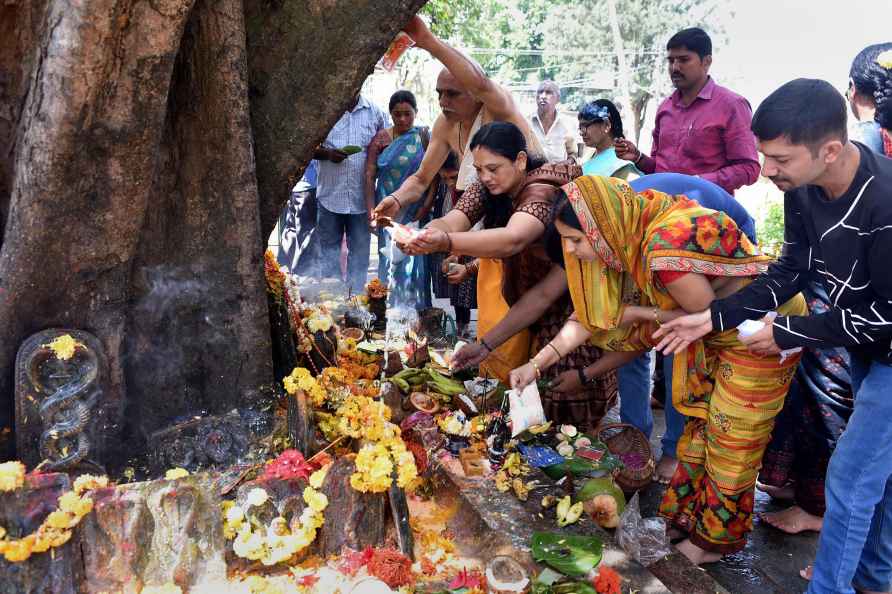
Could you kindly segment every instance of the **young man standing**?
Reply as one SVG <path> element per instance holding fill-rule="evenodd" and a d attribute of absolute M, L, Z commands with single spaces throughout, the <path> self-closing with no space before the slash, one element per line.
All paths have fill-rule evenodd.
<path fill-rule="evenodd" d="M 676 33 L 667 43 L 669 76 L 676 91 L 661 103 L 657 111 L 653 136 L 652 155 L 643 154 L 630 140 L 618 140 L 616 144 L 617 157 L 633 161 L 643 173 L 672 172 L 699 176 L 721 187 L 732 194 L 737 188 L 754 183 L 758 177 L 759 167 L 754 139 L 749 127 L 752 114 L 750 106 L 746 99 L 715 83 L 709 75 L 712 58 L 712 43 L 708 35 L 700 28 L 689 28 Z"/>
<path fill-rule="evenodd" d="M 828 82 L 799 78 L 782 86 L 765 100 L 754 115 L 752 126 L 765 159 L 762 173 L 785 192 L 785 239 L 782 257 L 745 289 L 726 299 L 713 301 L 709 310 L 685 316 L 663 325 L 654 335 L 662 338 L 657 348 L 676 353 L 709 332 L 730 330 L 746 319 L 763 318 L 765 327 L 742 340 L 752 352 L 769 355 L 795 347 L 845 347 L 850 352 L 855 400 L 854 411 L 830 461 L 825 487 L 826 511 L 809 593 L 889 592 L 892 587 L 892 400 L 887 393 L 892 382 L 892 285 L 887 257 L 892 251 L 892 161 L 847 140 L 845 100 Z M 821 281 L 833 305 L 826 313 L 800 317 L 762 317 L 806 286 L 810 279 Z"/>

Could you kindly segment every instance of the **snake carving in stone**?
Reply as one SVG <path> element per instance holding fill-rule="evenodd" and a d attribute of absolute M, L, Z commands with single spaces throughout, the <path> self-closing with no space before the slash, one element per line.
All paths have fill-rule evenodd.
<path fill-rule="evenodd" d="M 42 347 L 35 350 L 28 365 L 32 383 L 36 391 L 46 396 L 39 406 L 39 414 L 43 422 L 44 430 L 39 439 L 40 456 L 45 460 L 44 468 L 49 471 L 58 471 L 70 468 L 85 460 L 90 450 L 90 443 L 85 430 L 91 418 L 91 411 L 99 396 L 99 391 L 95 385 L 99 365 L 96 354 L 90 348 L 79 344 L 77 348 L 82 355 L 77 361 L 69 364 L 76 368 L 74 378 L 58 387 L 43 377 L 39 366 L 47 364 L 57 356 L 49 347 Z"/>

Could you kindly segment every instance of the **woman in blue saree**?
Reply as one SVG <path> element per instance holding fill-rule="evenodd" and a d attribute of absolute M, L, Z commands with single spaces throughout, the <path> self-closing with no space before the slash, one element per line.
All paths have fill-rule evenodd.
<path fill-rule="evenodd" d="M 366 164 L 366 201 L 375 205 L 399 188 L 403 181 L 418 170 L 424 156 L 429 136 L 429 128 L 414 126 L 417 107 L 415 96 L 410 91 L 400 90 L 391 96 L 388 106 L 394 125 L 383 130 L 376 135 L 369 146 Z M 431 276 L 426 256 L 405 256 L 394 247 L 394 263 L 390 263 L 390 249 L 379 249 L 391 245 L 381 230 L 378 236 L 379 256 L 378 275 L 382 283 L 387 284 L 391 272 L 395 275 L 389 305 L 411 307 L 420 310 L 431 306 Z M 407 206 L 394 217 L 395 221 L 407 225 L 415 221 L 421 226 L 428 221 L 419 219 L 419 215 L 424 215 L 423 204 L 419 201 Z"/>

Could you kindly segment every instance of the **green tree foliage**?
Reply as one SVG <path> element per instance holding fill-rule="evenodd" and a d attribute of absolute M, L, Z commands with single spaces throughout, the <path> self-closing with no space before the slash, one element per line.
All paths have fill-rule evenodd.
<path fill-rule="evenodd" d="M 765 253 L 774 255 L 778 255 L 784 238 L 784 213 L 783 204 L 779 202 L 773 202 L 769 206 L 764 219 L 757 232 L 760 245 Z"/>
<path fill-rule="evenodd" d="M 564 104 L 575 107 L 584 101 L 602 97 L 618 100 L 618 66 L 608 15 L 607 0 L 430 0 L 422 12 L 430 17 L 434 32 L 466 48 L 475 48 L 473 55 L 488 73 L 502 82 L 522 86 L 531 86 L 543 79 L 553 79 L 562 83 Z M 665 66 L 665 43 L 674 32 L 689 26 L 701 26 L 709 32 L 715 45 L 722 44 L 723 34 L 712 17 L 718 5 L 724 6 L 724 0 L 615 0 L 619 23 L 630 71 L 632 105 L 624 107 L 624 118 L 636 118 L 640 130 L 649 103 L 666 95 L 671 89 Z M 625 127 L 631 130 L 631 121 Z"/>

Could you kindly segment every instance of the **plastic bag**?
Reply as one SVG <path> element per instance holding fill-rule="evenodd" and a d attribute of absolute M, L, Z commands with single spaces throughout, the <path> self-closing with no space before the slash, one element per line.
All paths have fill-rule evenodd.
<path fill-rule="evenodd" d="M 737 326 L 738 331 L 740 338 L 745 338 L 754 334 L 763 328 L 766 324 L 761 320 L 746 320 Z M 795 347 L 795 348 L 783 350 L 780 353 L 780 362 L 782 363 L 788 357 L 801 351 L 802 347 Z M 778 315 L 774 312 L 770 312 L 766 315 L 772 320 Z"/>
<path fill-rule="evenodd" d="M 628 503 L 620 518 L 620 522 L 616 533 L 618 542 L 625 552 L 643 565 L 648 566 L 669 555 L 671 551 L 669 539 L 666 533 L 666 523 L 664 519 L 659 517 L 647 518 L 641 518 L 638 494 L 636 493 Z"/>
<path fill-rule="evenodd" d="M 385 228 L 384 239 L 384 246 L 379 250 L 382 255 L 389 259 L 395 264 L 399 263 L 408 256 L 394 243 L 394 235 L 401 243 L 412 239 L 419 233 L 417 220 L 405 225 L 395 223 Z"/>
<path fill-rule="evenodd" d="M 538 389 L 536 383 L 531 383 L 521 391 L 509 390 L 507 394 L 509 399 L 512 430 L 512 438 L 516 436 L 530 427 L 545 423 L 545 415 Z"/>

